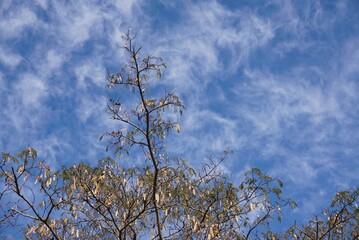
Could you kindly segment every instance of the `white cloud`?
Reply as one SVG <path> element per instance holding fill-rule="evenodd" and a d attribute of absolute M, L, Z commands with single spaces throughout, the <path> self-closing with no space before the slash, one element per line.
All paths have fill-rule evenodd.
<path fill-rule="evenodd" d="M 274 31 L 269 21 L 262 19 L 254 13 L 247 13 L 243 11 L 233 10 L 227 8 L 223 6 L 216 1 L 211 1 L 206 3 L 200 2 L 192 3 L 188 3 L 182 12 L 185 22 L 179 25 L 170 26 L 157 34 L 149 34 L 150 41 L 147 41 L 153 44 L 152 49 L 160 49 L 155 52 L 162 56 L 168 64 L 169 68 L 165 73 L 166 83 L 173 86 L 180 95 L 183 94 L 191 98 L 191 104 L 194 104 L 204 98 L 203 94 L 208 84 L 221 80 L 227 77 L 228 72 L 235 72 L 249 56 L 258 49 L 266 45 L 274 37 Z M 222 58 L 226 54 L 226 59 Z M 162 38 L 165 34 L 166 38 Z"/>
<path fill-rule="evenodd" d="M 357 81 L 357 74 L 359 70 L 357 66 L 358 58 L 357 44 L 354 40 L 347 42 L 342 49 L 338 50 L 339 54 L 328 60 L 328 65 L 309 66 L 302 62 L 290 68 L 283 74 L 275 74 L 266 70 L 246 68 L 245 77 L 242 81 L 238 81 L 237 87 L 234 92 L 236 96 L 234 112 L 238 118 L 239 126 L 243 131 L 247 140 L 245 147 L 257 152 L 259 158 L 271 162 L 270 171 L 274 176 L 278 176 L 289 182 L 290 186 L 300 186 L 304 193 L 313 187 L 319 187 L 323 181 L 328 182 L 334 187 L 350 186 L 356 177 L 350 173 L 357 167 L 352 162 L 356 157 L 355 147 L 352 143 L 356 141 L 358 132 L 355 114 L 357 107 L 359 85 Z M 323 180 L 324 175 L 331 180 Z M 350 171 L 347 166 L 352 166 Z M 318 200 L 317 205 L 323 200 Z"/>
<path fill-rule="evenodd" d="M 4 16 L 4 15 L 0 17 L 0 30 L 2 33 L 0 39 L 3 38 L 7 39 L 11 38 L 18 37 L 24 29 L 28 27 L 32 27 L 36 26 L 37 18 L 36 14 L 34 12 L 27 8 L 23 8 L 19 7 L 21 8 L 16 9 L 16 11 L 12 11 L 6 16 Z"/>
<path fill-rule="evenodd" d="M 99 87 L 104 87 L 106 83 L 105 81 L 106 75 L 106 71 L 105 73 L 104 67 L 101 63 L 101 59 L 93 59 L 95 60 L 90 60 L 82 63 L 75 67 L 74 71 L 76 75 L 78 84 L 78 87 L 82 89 L 87 89 L 90 83 L 94 84 Z"/>
<path fill-rule="evenodd" d="M 98 115 L 102 108 L 103 110 L 104 108 L 104 101 L 100 101 L 101 99 L 100 99 L 96 98 L 93 96 L 85 94 L 78 94 L 78 104 L 76 110 L 77 117 L 83 122 L 85 122 L 91 117 L 98 119 L 99 115 Z M 104 100 L 104 98 L 103 97 L 102 100 Z"/>
<path fill-rule="evenodd" d="M 42 79 L 35 75 L 29 74 L 25 74 L 20 77 L 20 80 L 16 83 L 14 83 L 15 87 L 14 90 L 20 98 L 23 106 L 25 107 L 29 107 L 40 108 L 43 100 L 47 96 L 48 92 L 47 86 L 46 82 Z"/>
<path fill-rule="evenodd" d="M 359 71 L 358 60 L 359 62 L 359 52 L 358 48 L 359 46 L 358 42 L 359 38 L 355 38 L 353 39 L 349 39 L 346 43 L 344 47 L 344 51 L 342 52 L 341 59 L 341 64 L 342 68 L 338 70 L 342 71 L 341 72 L 340 75 L 341 79 L 338 80 L 342 83 L 347 78 L 350 82 L 352 78 L 357 78 L 357 74 Z"/>
<path fill-rule="evenodd" d="M 0 45 L 0 62 L 10 67 L 15 67 L 21 62 L 22 58 L 21 56 L 12 52 Z"/>
<path fill-rule="evenodd" d="M 54 2 L 53 6 L 55 10 L 55 15 L 54 24 L 59 27 L 52 29 L 59 38 L 64 41 L 66 41 L 61 44 L 65 44 L 66 48 L 70 49 L 74 47 L 78 47 L 90 38 L 94 32 L 100 33 L 101 15 L 99 7 L 91 2 L 72 4 L 69 3 L 63 4 L 59 2 Z"/>
<path fill-rule="evenodd" d="M 105 111 L 105 100 L 102 89 L 105 85 L 105 64 L 110 64 L 109 68 L 116 68 L 124 62 L 122 51 L 117 49 L 117 44 L 122 44 L 121 35 L 130 27 L 138 33 L 137 42 L 151 53 L 162 56 L 168 66 L 161 81 L 167 90 L 177 92 L 184 100 L 187 108 L 182 119 L 182 133 L 170 135 L 168 147 L 172 152 L 195 162 L 202 162 L 203 157 L 228 147 L 238 151 L 231 159 L 229 168 L 241 171 L 252 166 L 262 166 L 275 176 L 281 176 L 290 183 L 290 187 L 302 186 L 304 196 L 312 183 L 319 189 L 318 179 L 330 175 L 332 186 L 345 185 L 358 179 L 350 159 L 358 159 L 354 144 L 358 141 L 357 118 L 359 55 L 358 38 L 347 39 L 345 35 L 355 33 L 340 32 L 339 37 L 332 36 L 342 16 L 350 16 L 344 0 L 332 5 L 342 9 L 337 14 L 329 16 L 332 11 L 326 11 L 324 3 L 319 1 L 298 3 L 284 0 L 274 0 L 263 6 L 236 9 L 224 6 L 218 1 L 189 1 L 165 3 L 166 11 L 176 11 L 171 21 L 158 23 L 148 2 L 140 0 L 106 2 L 102 1 L 70 1 L 65 4 L 57 1 L 36 0 L 37 6 L 10 8 L 13 2 L 4 0 L 0 5 L 6 15 L 1 15 L 0 30 L 3 34 L 0 39 L 8 40 L 16 37 L 18 47 L 27 40 L 23 30 L 30 29 L 36 36 L 26 54 L 20 56 L 20 50 L 13 49 L 11 43 L 1 43 L 0 60 L 11 71 L 0 74 L 0 89 L 6 106 L 0 110 L 4 117 L 0 123 L 9 141 L 2 136 L 2 142 L 13 148 L 33 143 L 44 152 L 48 161 L 68 159 L 95 160 L 104 147 L 96 141 L 103 131 L 119 128 Z M 50 109 L 50 99 L 59 104 L 68 104 L 63 112 Z M 32 9 L 43 11 L 40 7 L 47 10 L 48 21 L 35 14 Z M 346 38 L 346 43 L 336 42 L 341 38 Z M 268 5 L 273 11 L 263 12 Z M 19 67 L 19 71 L 12 73 L 14 67 Z M 324 58 L 320 53 L 329 53 Z M 339 173 L 334 169 L 345 169 Z"/>
<path fill-rule="evenodd" d="M 180 134 L 172 133 L 169 137 L 167 143 L 168 148 L 172 153 L 181 155 L 181 157 L 188 158 L 192 164 L 198 164 L 203 162 L 199 160 L 212 154 L 217 154 L 228 148 L 232 150 L 236 150 L 242 147 L 245 143 L 243 137 L 238 135 L 238 128 L 236 120 L 224 117 L 221 113 L 217 113 L 207 109 L 200 109 L 192 106 L 185 110 L 183 119 L 181 119 L 181 130 Z"/>
<path fill-rule="evenodd" d="M 31 142 L 31 147 L 35 148 L 39 154 L 39 158 L 45 159 L 47 165 L 51 166 L 51 169 L 57 170 L 64 164 L 63 159 L 59 158 L 66 154 L 66 152 L 71 151 L 73 147 L 70 142 L 71 142 L 69 131 L 68 129 L 62 128 L 40 139 L 36 139 L 35 141 Z"/>
<path fill-rule="evenodd" d="M 48 4 L 48 0 L 36 0 L 36 3 L 42 8 L 46 10 L 47 10 Z"/>
<path fill-rule="evenodd" d="M 52 49 L 48 51 L 46 55 L 46 59 L 44 62 L 44 66 L 46 63 L 46 68 L 51 70 L 55 70 L 59 68 L 60 68 L 64 61 L 64 56 L 62 56 L 62 54 L 55 51 L 55 50 Z M 45 66 L 44 67 L 45 69 Z"/>
<path fill-rule="evenodd" d="M 136 5 L 140 4 L 141 1 L 137 0 L 115 0 L 114 3 L 117 9 L 121 11 L 121 13 L 128 15 L 126 16 L 131 16 L 134 5 Z"/>
<path fill-rule="evenodd" d="M 311 84 L 311 80 L 300 77 L 302 70 L 281 76 L 279 75 L 264 74 L 258 71 L 246 72 L 246 76 L 248 80 L 238 85 L 235 93 L 243 104 L 238 105 L 238 115 L 242 116 L 250 120 L 261 134 L 280 134 L 285 126 L 291 126 L 291 124 L 296 124 L 297 119 L 303 116 L 310 119 L 311 123 L 318 126 L 324 121 L 329 118 L 340 119 L 344 116 L 339 107 L 339 100 L 335 93 L 336 89 L 330 87 L 324 88 L 320 85 L 316 86 Z M 328 83 L 331 79 L 325 79 Z"/>
<path fill-rule="evenodd" d="M 274 37 L 274 32 L 272 27 L 269 22 L 265 21 L 261 19 L 257 16 L 253 14 L 249 14 L 242 12 L 233 13 L 233 19 L 236 13 L 240 17 L 237 21 L 239 22 L 237 23 L 238 29 L 232 27 L 228 28 L 224 28 L 220 38 L 218 42 L 220 46 L 227 47 L 232 50 L 233 58 L 241 59 L 248 56 L 251 52 L 264 45 Z"/>
<path fill-rule="evenodd" d="M 0 91 L 4 91 L 3 90 L 5 87 L 4 78 L 3 80 L 3 75 L 0 71 Z"/>
<path fill-rule="evenodd" d="M 61 52 L 61 49 L 58 49 L 49 47 L 44 49 L 37 47 L 31 55 L 28 60 L 29 64 L 32 68 L 32 73 L 37 75 L 41 78 L 44 83 L 52 81 L 50 80 L 55 74 L 59 74 L 62 66 L 66 62 L 67 58 L 66 53 Z M 48 90 L 52 91 L 56 89 L 56 85 L 54 85 L 54 81 L 51 82 L 52 87 Z"/>

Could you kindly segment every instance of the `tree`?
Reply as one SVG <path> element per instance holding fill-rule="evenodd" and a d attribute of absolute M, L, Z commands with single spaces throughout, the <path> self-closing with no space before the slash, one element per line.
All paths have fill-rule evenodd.
<path fill-rule="evenodd" d="M 359 210 L 358 206 L 359 202 L 359 188 L 355 189 L 351 189 L 339 192 L 336 193 L 329 208 L 324 209 L 322 213 L 314 216 L 312 218 L 307 224 L 301 225 L 294 225 L 283 234 L 277 237 L 281 239 L 297 239 L 320 240 L 325 239 L 332 240 L 336 239 L 340 240 L 345 239 L 359 239 Z"/>
<path fill-rule="evenodd" d="M 60 170 L 54 171 L 43 161 L 38 161 L 36 149 L 29 148 L 21 152 L 15 157 L 7 153 L 3 153 L 0 168 L 0 179 L 4 187 L 1 192 L 1 206 L 0 231 L 10 227 L 21 228 L 26 239 L 75 239 L 79 238 L 94 239 L 251 239 L 274 238 L 278 236 L 270 231 L 270 223 L 274 220 L 280 220 L 282 215 L 281 209 L 287 206 L 296 207 L 294 202 L 281 196 L 282 182 L 263 173 L 256 167 L 245 174 L 243 182 L 236 185 L 218 167 L 227 157 L 230 151 L 226 150 L 219 156 L 210 158 L 200 169 L 192 168 L 185 159 L 169 157 L 165 147 L 166 136 L 173 130 L 180 131 L 180 124 L 172 120 L 167 114 L 169 110 L 181 114 L 184 107 L 179 98 L 173 93 L 165 93 L 161 98 L 151 95 L 149 79 L 160 78 L 165 65 L 161 58 L 152 56 L 140 57 L 141 48 L 136 48 L 133 36 L 129 32 L 123 37 L 126 43 L 124 50 L 129 60 L 119 73 L 108 74 L 109 87 L 116 90 L 133 92 L 133 99 L 127 107 L 125 102 L 109 98 L 108 109 L 114 120 L 119 122 L 120 129 L 106 133 L 103 137 L 109 140 L 109 149 L 113 149 L 123 160 L 132 151 L 143 153 L 143 165 L 131 168 L 122 167 L 119 160 L 108 158 L 99 161 L 95 167 L 85 163 L 80 163 L 73 166 L 65 166 Z M 281 235 L 290 237 L 291 232 Z"/>

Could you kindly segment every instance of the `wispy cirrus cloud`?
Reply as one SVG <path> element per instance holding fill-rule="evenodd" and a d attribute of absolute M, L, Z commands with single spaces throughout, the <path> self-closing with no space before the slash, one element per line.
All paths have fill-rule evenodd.
<path fill-rule="evenodd" d="M 11 39 L 19 37 L 24 29 L 29 28 L 33 28 L 36 24 L 37 20 L 38 20 L 36 15 L 30 8 L 26 7 L 20 7 L 15 10 L 10 1 L 4 1 L 1 6 L 2 12 L 1 10 L 1 15 L 2 20 L 0 24 L 0 29 L 2 33 L 1 39 Z"/>
<path fill-rule="evenodd" d="M 233 11 L 223 6 L 216 1 L 212 1 L 205 3 L 188 3 L 182 13 L 185 20 L 181 25 L 175 25 L 166 29 L 166 39 L 156 35 L 155 38 L 160 39 L 157 45 L 160 46 L 160 51 L 164 56 L 170 55 L 168 65 L 177 67 L 169 70 L 167 77 L 170 83 L 175 85 L 177 90 L 185 87 L 186 92 L 195 90 L 204 89 L 210 81 L 217 81 L 226 76 L 222 74 L 230 70 L 234 70 L 238 68 L 245 58 L 259 48 L 265 45 L 273 36 L 273 29 L 267 21 L 254 13 L 248 13 L 236 10 Z"/>
<path fill-rule="evenodd" d="M 167 62 L 170 67 L 165 73 L 165 85 L 173 87 L 185 100 L 187 107 L 183 121 L 183 130 L 179 142 L 175 141 L 176 150 L 185 149 L 192 149 L 190 153 L 196 155 L 195 159 L 200 158 L 213 152 L 221 151 L 227 147 L 237 149 L 244 143 L 242 133 L 236 129 L 236 121 L 220 111 L 221 106 L 231 106 L 225 100 L 228 94 L 226 84 L 231 77 L 251 55 L 271 41 L 274 33 L 270 22 L 256 14 L 238 10 L 231 10 L 216 1 L 204 3 L 188 3 L 182 13 L 185 21 L 178 26 L 175 22 L 165 28 L 165 32 L 158 33 L 167 37 L 162 39 L 158 34 L 153 36 L 154 49 L 159 48 L 158 52 Z M 216 109 L 209 109 L 210 105 Z M 222 83 L 224 87 L 219 87 Z"/>
<path fill-rule="evenodd" d="M 21 56 L 15 53 L 8 51 L 10 50 L 4 49 L 0 44 L 0 62 L 7 66 L 8 66 L 12 68 L 17 66 L 20 62 L 22 58 L 21 57 Z"/>
<path fill-rule="evenodd" d="M 93 161 L 104 155 L 104 144 L 97 141 L 102 132 L 120 127 L 106 113 L 105 71 L 117 71 L 126 59 L 118 45 L 123 44 L 121 36 L 130 26 L 137 35 L 136 41 L 145 48 L 142 52 L 161 56 L 168 65 L 163 78 L 152 88 L 156 94 L 163 89 L 177 92 L 188 106 L 182 118 L 182 133 L 169 136 L 168 149 L 175 155 L 185 156 L 197 165 L 204 157 L 228 147 L 236 151 L 224 165 L 229 169 L 234 169 L 235 175 L 253 166 L 259 166 L 288 183 L 287 192 L 298 196 L 304 209 L 314 209 L 341 186 L 350 186 L 359 180 L 356 174 L 358 169 L 356 145 L 359 141 L 358 110 L 358 31 L 355 1 L 326 2 L 309 0 L 301 2 L 274 0 L 261 4 L 243 0 L 232 2 L 223 0 L 199 1 L 106 1 L 66 2 L 37 0 L 30 3 L 11 1 L 1 1 L 0 24 L 0 91 L 1 96 L 0 145 L 10 152 L 34 144 L 53 165 L 78 161 Z M 314 200 L 313 193 L 319 188 L 321 193 Z"/>
<path fill-rule="evenodd" d="M 67 4 L 55 1 L 52 5 L 53 5 L 53 13 L 51 16 L 53 17 L 50 28 L 58 36 L 58 40 L 60 40 L 60 44 L 69 51 L 70 50 L 75 50 L 72 48 L 81 48 L 84 43 L 91 38 L 96 37 L 97 33 L 99 35 L 103 31 L 101 10 L 96 3 L 95 5 L 92 1 L 85 3 L 73 3 Z"/>

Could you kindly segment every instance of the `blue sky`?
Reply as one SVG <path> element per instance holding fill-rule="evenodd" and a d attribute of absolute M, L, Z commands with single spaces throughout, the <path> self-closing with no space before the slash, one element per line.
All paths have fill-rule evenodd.
<path fill-rule="evenodd" d="M 106 71 L 117 71 L 126 60 L 118 45 L 124 44 L 120 36 L 130 28 L 137 33 L 137 42 L 144 47 L 144 53 L 153 53 L 162 57 L 168 66 L 163 77 L 153 88 L 175 91 L 184 101 L 187 108 L 181 120 L 182 132 L 169 138 L 167 145 L 172 155 L 187 157 L 194 166 L 204 161 L 206 156 L 217 153 L 228 147 L 235 151 L 222 167 L 231 172 L 235 180 L 251 167 L 258 167 L 285 182 L 285 194 L 297 200 L 299 208 L 287 216 L 286 223 L 294 223 L 294 218 L 303 219 L 327 206 L 335 191 L 359 184 L 359 64 L 359 2 L 355 0 L 303 0 L 299 1 L 281 0 L 192 1 L 138 0 L 99 1 L 1 0 L 0 8 L 0 150 L 14 153 L 31 145 L 54 167 L 83 161 L 92 162 L 111 153 L 105 153 L 105 142 L 98 142 L 102 133 L 118 128 L 118 123 L 111 121 L 106 109 L 106 97 L 111 93 L 106 88 Z"/>

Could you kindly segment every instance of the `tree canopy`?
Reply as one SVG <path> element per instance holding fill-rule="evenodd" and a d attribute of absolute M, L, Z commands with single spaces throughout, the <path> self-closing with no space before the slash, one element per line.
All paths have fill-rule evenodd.
<path fill-rule="evenodd" d="M 113 120 L 118 122 L 119 128 L 104 134 L 103 138 L 109 141 L 108 150 L 112 150 L 119 155 L 120 159 L 101 159 L 95 167 L 85 163 L 79 163 L 72 166 L 64 166 L 59 170 L 54 170 L 44 161 L 38 160 L 36 149 L 27 148 L 15 156 L 3 152 L 0 166 L 1 198 L 0 231 L 5 232 L 12 228 L 21 230 L 25 239 L 273 239 L 356 239 L 359 235 L 358 189 L 350 189 L 336 194 L 330 207 L 314 217 L 306 224 L 296 224 L 282 234 L 271 231 L 271 222 L 281 220 L 283 207 L 296 208 L 295 202 L 282 196 L 283 183 L 278 179 L 267 174 L 256 168 L 246 172 L 242 182 L 236 184 L 219 166 L 231 152 L 227 150 L 217 157 L 212 157 L 199 168 L 193 167 L 184 159 L 171 157 L 166 150 L 166 137 L 173 130 L 179 132 L 181 128 L 179 122 L 173 120 L 169 113 L 181 114 L 185 106 L 174 92 L 166 92 L 160 97 L 154 97 L 150 89 L 150 79 L 161 78 L 162 72 L 166 66 L 162 59 L 151 55 L 142 57 L 141 47 L 136 47 L 135 38 L 128 32 L 124 37 L 125 43 L 124 50 L 128 59 L 127 63 L 119 72 L 107 74 L 108 86 L 121 95 L 114 98 L 109 98 L 107 106 Z M 121 165 L 121 158 L 133 150 L 142 153 L 143 165 L 130 168 L 126 168 Z M 127 105 L 123 98 L 125 92 L 133 95 L 133 102 Z"/>

